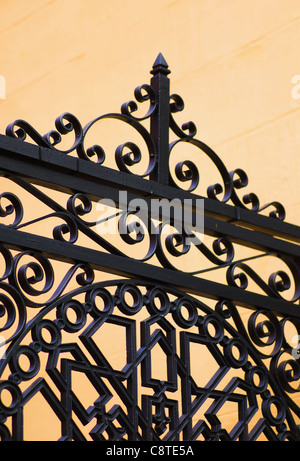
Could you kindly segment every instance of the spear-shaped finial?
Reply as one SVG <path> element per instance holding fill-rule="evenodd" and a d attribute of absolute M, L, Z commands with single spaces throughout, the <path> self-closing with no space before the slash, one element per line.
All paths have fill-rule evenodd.
<path fill-rule="evenodd" d="M 153 65 L 153 69 L 151 70 L 151 74 L 156 75 L 160 73 L 163 74 L 168 75 L 170 72 L 169 68 L 168 70 L 168 65 L 165 59 L 162 54 L 163 53 L 159 53 L 159 54 L 156 59 L 156 60 Z"/>
<path fill-rule="evenodd" d="M 151 136 L 155 144 L 156 150 L 156 165 L 150 176 L 150 179 L 166 185 L 169 184 L 169 133 L 170 107 L 170 82 L 168 76 L 170 72 L 166 61 L 160 52 L 153 65 L 151 82 L 151 86 L 155 93 L 156 99 L 156 109 L 153 113 L 151 118 L 150 131 Z"/>

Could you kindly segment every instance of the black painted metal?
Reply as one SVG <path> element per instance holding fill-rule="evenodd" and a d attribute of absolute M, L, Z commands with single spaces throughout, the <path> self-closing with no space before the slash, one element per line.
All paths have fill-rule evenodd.
<path fill-rule="evenodd" d="M 262 207 L 256 194 L 249 193 L 240 198 L 237 192 L 248 185 L 247 174 L 240 169 L 229 172 L 215 152 L 196 137 L 196 126 L 191 122 L 178 126 L 173 115 L 184 109 L 181 97 L 170 93 L 169 68 L 161 53 L 153 65 L 150 85 L 142 85 L 135 90 L 135 100 L 122 105 L 121 112 L 100 116 L 84 127 L 73 114 L 65 113 L 55 121 L 56 129 L 42 136 L 24 120 L 16 120 L 0 138 L 0 171 L 5 190 L 0 196 L 0 249 L 3 270 L 0 281 L 2 351 L 0 393 L 0 433 L 3 440 L 26 440 L 26 407 L 38 396 L 42 396 L 59 423 L 61 440 L 256 440 L 263 436 L 269 440 L 299 440 L 299 408 L 297 401 L 300 373 L 297 338 L 300 333 L 299 299 L 300 295 L 300 228 L 285 222 L 285 208 L 276 200 Z M 148 152 L 145 170 L 135 172 L 146 158 L 136 141 L 123 142 L 115 148 L 115 168 L 106 166 L 107 154 L 99 144 L 85 148 L 87 135 L 104 120 L 125 123 L 140 136 Z M 170 159 L 175 149 L 190 144 L 214 166 L 221 180 L 200 193 L 200 167 L 189 159 L 179 161 L 172 172 Z M 125 334 L 126 361 L 121 368 L 116 367 L 97 341 L 106 324 Z M 176 200 L 189 206 L 189 213 L 182 228 L 164 211 L 149 213 L 154 199 Z M 112 199 L 116 205 L 109 222 L 116 221 L 116 232 L 112 239 L 101 231 L 95 210 L 100 199 Z M 196 368 L 201 370 L 204 349 L 217 367 L 208 381 L 199 384 L 192 350 L 199 347 Z M 74 376 L 84 377 L 97 395 L 86 407 L 73 386 Z M 148 213 L 124 208 L 119 192 L 127 193 L 127 201 L 142 199 Z M 159 379 L 153 371 L 157 347 L 165 358 L 167 374 Z M 199 199 L 204 203 L 204 239 L 200 239 L 193 226 L 199 213 Z M 222 423 L 226 405 L 236 406 L 236 420 L 230 429 Z M 76 135 L 72 148 L 59 149 L 64 136 Z M 271 274 L 263 275 L 259 261 L 273 260 Z M 149 104 L 147 115 L 140 117 L 137 102 Z M 287 335 L 287 325 L 293 328 L 295 339 Z M 4 399 L 5 391 L 10 397 L 10 403 Z M 169 219 L 170 231 L 164 234 Z"/>

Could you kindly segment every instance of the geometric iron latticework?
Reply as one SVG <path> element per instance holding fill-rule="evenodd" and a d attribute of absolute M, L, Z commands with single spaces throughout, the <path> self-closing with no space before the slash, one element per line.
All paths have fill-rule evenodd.
<path fill-rule="evenodd" d="M 2 189 L 0 196 L 0 248 L 2 269 L 0 281 L 2 358 L 0 362 L 0 433 L 3 440 L 27 440 L 30 426 L 46 409 L 58 440 L 192 441 L 197 440 L 299 440 L 299 397 L 300 363 L 297 355 L 300 330 L 300 228 L 285 222 L 285 208 L 276 200 L 262 205 L 254 192 L 242 193 L 248 186 L 247 174 L 239 168 L 230 172 L 216 153 L 197 137 L 194 122 L 179 125 L 175 120 L 183 109 L 182 97 L 170 93 L 169 67 L 161 53 L 153 65 L 151 82 L 135 89 L 135 100 L 122 105 L 120 112 L 100 116 L 84 127 L 73 114 L 63 113 L 55 122 L 55 129 L 42 136 L 25 120 L 15 120 L 0 137 L 0 165 Z M 30 414 L 33 402 L 40 402 L 41 414 Z M 105 130 L 90 142 L 88 138 L 102 126 Z M 72 135 L 76 138 L 71 148 L 64 145 Z M 145 105 L 149 107 L 146 115 L 138 115 Z"/>

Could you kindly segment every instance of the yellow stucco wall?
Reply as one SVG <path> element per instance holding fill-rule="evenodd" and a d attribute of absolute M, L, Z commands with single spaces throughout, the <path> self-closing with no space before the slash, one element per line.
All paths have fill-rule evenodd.
<path fill-rule="evenodd" d="M 133 98 L 133 91 L 136 86 L 149 81 L 149 72 L 158 53 L 162 51 L 171 71 L 171 92 L 181 94 L 185 103 L 185 111 L 177 117 L 183 121 L 193 120 L 198 128 L 197 137 L 215 149 L 229 170 L 241 167 L 247 172 L 250 181 L 247 191 L 256 193 L 263 203 L 279 199 L 287 210 L 287 221 L 300 225 L 300 129 L 300 99 L 293 97 L 293 77 L 300 74 L 300 0 L 143 0 L 50 0 L 0 0 L 0 73 L 6 79 L 6 99 L 0 99 L 0 132 L 4 133 L 7 125 L 18 118 L 25 119 L 43 134 L 54 128 L 54 119 L 66 110 L 76 115 L 83 125 L 99 115 L 120 110 L 121 104 Z M 49 420 L 44 420 L 44 428 L 32 415 L 32 435 L 27 428 L 26 438 L 49 438 Z M 233 414 L 229 408 L 224 418 L 229 421 Z"/>
<path fill-rule="evenodd" d="M 0 5 L 1 22 L 0 29 L 2 42 L 0 74 L 6 77 L 6 100 L 0 100 L 0 127 L 2 134 L 7 124 L 22 117 L 44 134 L 53 128 L 55 117 L 66 111 L 73 113 L 84 124 L 100 114 L 119 110 L 121 103 L 132 98 L 135 86 L 148 81 L 148 73 L 158 53 L 163 52 L 171 70 L 171 90 L 181 95 L 185 102 L 184 116 L 196 123 L 199 137 L 215 149 L 229 169 L 240 167 L 247 171 L 252 189 L 264 200 L 280 199 L 287 208 L 287 220 L 300 223 L 296 209 L 299 197 L 297 148 L 299 144 L 299 134 L 296 129 L 299 115 L 300 100 L 292 98 L 292 78 L 299 73 L 299 15 L 300 5 L 297 0 L 252 0 L 235 0 L 137 1 L 61 0 L 50 1 L 15 0 L 9 3 L 2 1 Z"/>

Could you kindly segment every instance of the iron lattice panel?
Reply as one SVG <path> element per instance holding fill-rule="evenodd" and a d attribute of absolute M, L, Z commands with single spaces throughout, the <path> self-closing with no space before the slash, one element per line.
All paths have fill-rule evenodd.
<path fill-rule="evenodd" d="M 237 308 L 231 300 L 220 300 L 214 308 L 180 291 L 135 280 L 118 280 L 84 286 L 50 304 L 38 314 L 9 349 L 1 371 L 9 377 L 1 382 L 1 390 L 10 391 L 13 403 L 8 407 L 1 403 L 2 420 L 7 420 L 7 425 L 1 423 L 1 433 L 4 439 L 22 438 L 23 410 L 38 393 L 43 396 L 62 429 L 61 440 L 146 440 L 150 441 L 207 440 L 256 440 L 262 433 L 270 440 L 298 440 L 298 430 L 293 417 L 293 405 L 288 393 L 293 392 L 287 369 L 288 363 L 280 360 L 284 352 L 284 323 L 268 312 L 252 312 L 247 325 L 243 324 Z M 110 355 L 104 355 L 95 338 L 107 324 L 117 327 L 125 338 L 126 360 L 122 368 L 112 366 Z M 191 345 L 197 345 L 201 356 L 206 349 L 218 368 L 203 385 L 199 385 L 191 373 Z M 100 397 L 84 406 L 72 387 L 75 374 L 84 375 Z M 154 359 L 152 355 L 158 345 L 165 358 L 167 374 L 162 381 L 153 375 Z M 222 408 L 229 403 L 234 403 L 237 409 L 235 423 L 229 432 L 222 427 Z M 261 327 L 259 316 L 270 331 L 276 331 L 271 351 L 265 354 L 269 341 L 262 348 Z M 20 364 L 21 356 L 26 356 L 30 364 L 25 371 Z M 93 420 L 93 424 L 88 434 L 84 434 L 84 427 Z M 201 368 L 199 354 L 192 362 Z M 75 319 L 69 320 L 70 312 L 76 313 Z M 127 293 L 131 295 L 131 304 L 126 299 Z M 118 396 L 119 403 L 114 403 L 114 394 Z M 46 363 L 45 370 L 41 370 L 41 363 Z M 45 331 L 51 336 L 45 340 Z M 267 364 L 271 356 L 270 370 Z M 11 434 L 7 426 L 13 427 Z M 74 340 L 69 341 L 70 333 Z"/>

